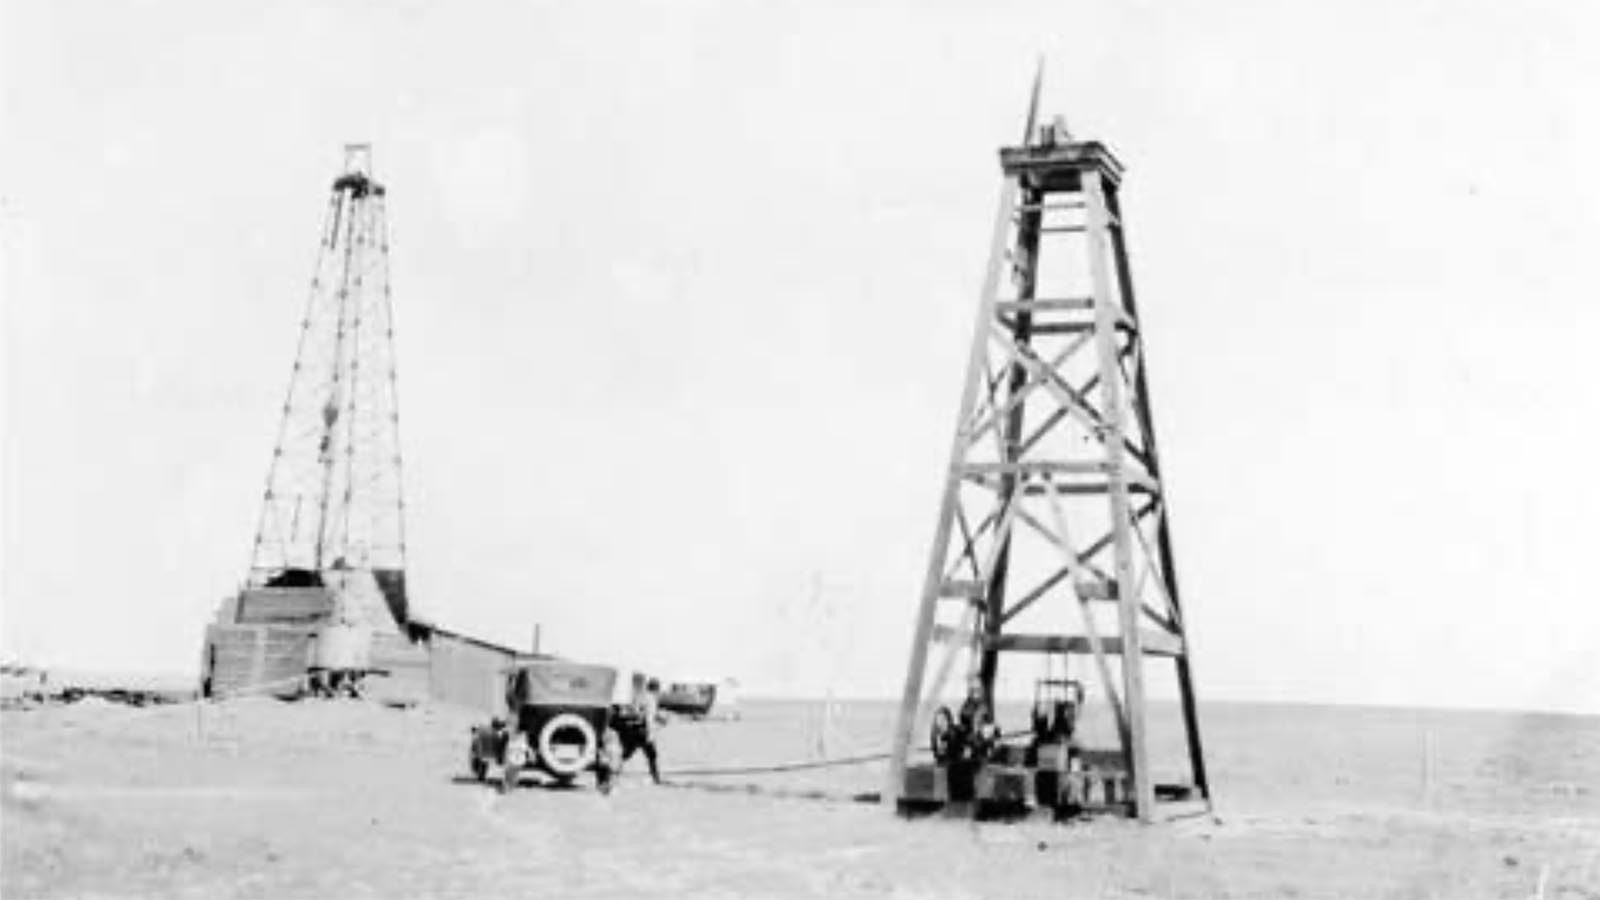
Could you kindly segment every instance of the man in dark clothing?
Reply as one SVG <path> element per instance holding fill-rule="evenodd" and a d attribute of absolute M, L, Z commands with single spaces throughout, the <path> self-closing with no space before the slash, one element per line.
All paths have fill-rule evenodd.
<path fill-rule="evenodd" d="M 659 682 L 653 678 L 648 681 L 643 696 L 636 698 L 634 703 L 618 707 L 612 721 L 620 744 L 620 758 L 611 777 L 619 775 L 624 764 L 637 751 L 643 751 L 653 781 L 657 784 L 661 783 L 658 765 L 658 754 L 654 739 L 655 726 L 665 721 L 659 710 Z"/>
<path fill-rule="evenodd" d="M 958 714 L 956 728 L 959 738 L 972 758 L 978 761 L 985 761 L 999 743 L 1000 731 L 994 720 L 982 682 L 974 679 L 969 689 L 969 693 Z"/>

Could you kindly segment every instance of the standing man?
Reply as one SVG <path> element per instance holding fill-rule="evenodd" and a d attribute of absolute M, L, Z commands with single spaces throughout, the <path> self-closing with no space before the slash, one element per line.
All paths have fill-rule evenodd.
<path fill-rule="evenodd" d="M 654 732 L 657 725 L 665 723 L 665 717 L 659 707 L 659 697 L 660 685 L 658 679 L 650 678 L 641 697 L 637 696 L 632 704 L 620 707 L 613 719 L 613 725 L 621 745 L 621 754 L 612 777 L 619 775 L 624 764 L 637 751 L 643 750 L 653 782 L 657 784 L 661 783 L 658 765 L 658 754 L 654 739 Z"/>

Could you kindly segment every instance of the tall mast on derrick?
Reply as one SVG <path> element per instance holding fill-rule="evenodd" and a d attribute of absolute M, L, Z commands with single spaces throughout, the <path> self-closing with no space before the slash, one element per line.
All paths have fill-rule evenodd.
<path fill-rule="evenodd" d="M 390 288 L 385 186 L 374 178 L 370 144 L 347 144 L 341 173 L 333 181 L 293 369 L 270 465 L 250 564 L 249 585 L 262 586 L 309 580 L 332 585 L 329 573 L 371 572 L 387 595 L 404 597 L 405 539 L 393 310 Z"/>

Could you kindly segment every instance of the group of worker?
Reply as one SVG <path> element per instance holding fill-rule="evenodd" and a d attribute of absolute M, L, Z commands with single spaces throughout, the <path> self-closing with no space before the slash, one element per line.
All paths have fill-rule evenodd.
<path fill-rule="evenodd" d="M 970 680 L 967 697 L 953 718 L 943 709 L 945 727 L 936 729 L 934 752 L 940 762 L 958 765 L 981 764 L 1001 752 L 1004 736 L 995 718 L 988 691 L 979 679 Z M 1041 746 L 1049 744 L 1066 744 L 1076 754 L 1075 732 L 1078 716 L 1084 700 L 1084 689 L 1079 681 L 1048 682 L 1065 688 L 1064 694 L 1047 700 L 1036 697 L 1031 716 L 1031 733 L 1025 755 L 1036 760 Z"/>

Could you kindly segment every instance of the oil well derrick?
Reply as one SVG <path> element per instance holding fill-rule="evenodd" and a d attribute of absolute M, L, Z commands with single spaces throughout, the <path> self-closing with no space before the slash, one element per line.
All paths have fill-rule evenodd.
<path fill-rule="evenodd" d="M 245 585 L 236 596 L 225 600 L 206 637 L 203 688 L 220 693 L 323 671 L 356 677 L 372 665 L 374 641 L 404 646 L 398 628 L 407 618 L 404 510 L 385 186 L 374 177 L 370 144 L 345 145 L 344 165 L 332 184 L 292 372 L 268 472 Z"/>
<path fill-rule="evenodd" d="M 390 584 L 403 581 L 405 566 L 404 517 L 392 300 L 390 292 L 385 187 L 373 178 L 369 145 L 348 145 L 344 170 L 334 181 L 291 378 L 269 471 L 252 552 L 249 583 L 258 587 L 303 577 L 295 573 L 367 572 Z"/>
<path fill-rule="evenodd" d="M 1104 143 L 1071 136 L 1062 120 L 1038 127 L 1039 82 L 1036 77 L 1022 144 L 999 151 L 1003 184 L 963 392 L 895 730 L 886 798 L 904 810 L 927 806 L 962 811 L 995 806 L 1062 813 L 1103 808 L 1152 820 L 1159 800 L 1210 801 L 1184 622 L 1120 196 L 1124 167 Z M 1181 746 L 1177 764 L 1153 759 L 1146 677 L 1167 664 L 1176 680 Z M 1045 662 L 1025 728 L 997 716 L 997 682 L 1003 667 L 1031 656 Z M 1078 715 L 1102 697 L 1115 733 L 1101 748 L 1088 745 Z M 967 674 L 954 701 L 946 689 L 963 659 Z M 1084 686 L 1099 683 L 1092 699 Z"/>

